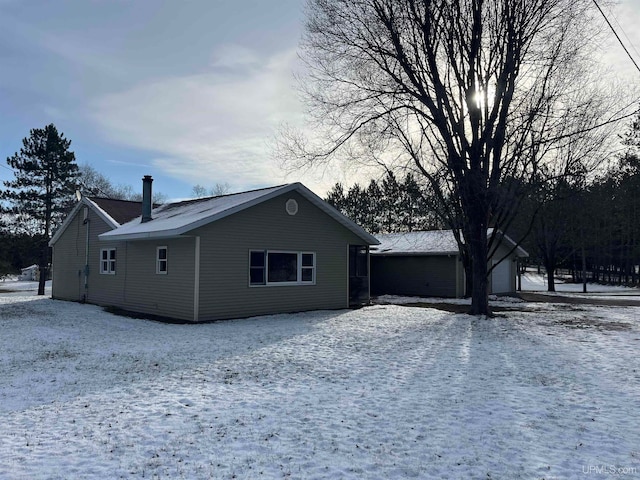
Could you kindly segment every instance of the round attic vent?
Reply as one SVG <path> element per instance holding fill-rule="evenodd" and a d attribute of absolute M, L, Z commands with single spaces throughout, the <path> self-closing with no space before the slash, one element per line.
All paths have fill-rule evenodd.
<path fill-rule="evenodd" d="M 286 211 L 289 215 L 296 215 L 298 212 L 298 204 L 296 200 L 294 199 L 288 199 L 285 205 Z"/>

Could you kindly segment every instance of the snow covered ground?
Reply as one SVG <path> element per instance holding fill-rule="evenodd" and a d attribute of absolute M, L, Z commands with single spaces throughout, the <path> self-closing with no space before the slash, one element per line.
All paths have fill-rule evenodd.
<path fill-rule="evenodd" d="M 547 276 L 531 272 L 528 272 L 522 276 L 522 290 L 539 292 L 547 294 L 554 294 L 561 295 L 569 293 L 574 294 L 593 296 L 603 297 L 604 296 L 618 296 L 623 295 L 640 296 L 640 289 L 614 285 L 605 285 L 590 283 L 587 284 L 587 294 L 582 294 L 583 287 L 582 283 L 565 283 L 562 279 L 556 278 L 555 283 L 556 292 L 546 292 L 547 288 Z"/>
<path fill-rule="evenodd" d="M 386 304 L 355 310 L 280 315 L 199 325 L 172 325 L 111 315 L 94 306 L 55 301 L 29 293 L 0 295 L 0 479 L 134 478 L 237 479 L 273 478 L 382 479 L 427 478 L 529 479 L 640 478 L 640 354 L 640 307 L 605 307 L 522 303 L 522 311 L 508 311 L 491 320 L 429 309 Z"/>
<path fill-rule="evenodd" d="M 0 294 L 6 293 L 23 292 L 21 293 L 32 291 L 37 293 L 38 287 L 38 281 L 20 281 L 13 277 L 11 277 L 0 281 Z M 45 293 L 50 295 L 51 291 L 52 282 L 50 280 L 45 283 Z"/>

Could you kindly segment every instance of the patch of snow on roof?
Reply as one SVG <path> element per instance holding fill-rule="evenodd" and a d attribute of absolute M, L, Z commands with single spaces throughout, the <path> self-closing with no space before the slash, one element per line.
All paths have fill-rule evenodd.
<path fill-rule="evenodd" d="M 455 238 L 451 230 L 436 230 L 432 231 L 420 231 L 404 233 L 378 234 L 376 238 L 381 242 L 379 246 L 371 248 L 371 255 L 428 254 L 458 254 L 458 247 Z"/>
<path fill-rule="evenodd" d="M 221 196 L 182 201 L 159 206 L 152 211 L 152 220 L 142 223 L 139 217 L 110 232 L 105 233 L 101 237 L 106 237 L 126 235 L 141 235 L 165 232 L 169 234 L 183 228 L 193 225 L 198 226 L 199 222 L 221 215 L 236 208 L 249 203 L 282 188 L 282 186 L 268 188 Z"/>

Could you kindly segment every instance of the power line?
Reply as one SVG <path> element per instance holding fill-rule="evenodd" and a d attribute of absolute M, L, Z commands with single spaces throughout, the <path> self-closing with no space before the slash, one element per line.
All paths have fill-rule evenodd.
<path fill-rule="evenodd" d="M 621 32 L 625 39 L 627 43 L 634 52 L 635 56 L 640 56 L 640 53 L 629 36 L 627 34 L 622 25 L 618 20 L 614 12 L 610 6 L 605 5 L 609 18 L 612 18 L 615 24 L 617 29 Z"/>
<path fill-rule="evenodd" d="M 592 0 L 602 15 L 608 25 L 614 34 L 616 38 L 630 59 L 638 71 L 640 72 L 640 68 L 626 47 L 622 41 L 620 37 L 612 25 L 603 11 L 599 5 L 596 0 Z"/>

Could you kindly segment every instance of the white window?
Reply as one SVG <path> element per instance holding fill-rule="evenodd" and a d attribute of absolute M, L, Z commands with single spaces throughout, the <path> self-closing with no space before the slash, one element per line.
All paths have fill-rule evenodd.
<path fill-rule="evenodd" d="M 310 282 L 315 283 L 315 253 L 304 252 L 300 254 L 301 262 L 300 261 L 301 268 L 300 281 L 305 283 Z"/>
<path fill-rule="evenodd" d="M 266 285 L 292 285 L 315 284 L 316 274 L 316 254 L 312 252 L 275 251 L 257 250 L 253 250 L 249 252 L 250 261 L 249 282 L 251 286 Z"/>
<path fill-rule="evenodd" d="M 166 246 L 161 246 L 156 249 L 157 254 L 156 257 L 156 274 L 167 274 L 168 270 L 168 250 Z"/>
<path fill-rule="evenodd" d="M 116 251 L 115 247 L 110 249 L 101 249 L 100 258 L 100 274 L 108 274 L 115 275 L 116 271 Z"/>
<path fill-rule="evenodd" d="M 262 285 L 266 284 L 266 251 L 250 251 L 250 270 L 249 274 L 250 280 L 250 285 Z"/>

